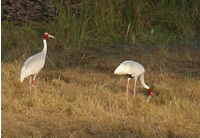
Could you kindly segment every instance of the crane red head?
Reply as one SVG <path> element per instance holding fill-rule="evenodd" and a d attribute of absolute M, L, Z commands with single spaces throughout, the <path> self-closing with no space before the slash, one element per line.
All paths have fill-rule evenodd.
<path fill-rule="evenodd" d="M 148 89 L 149 92 L 149 96 L 153 96 L 153 92 L 152 92 L 151 88 Z"/>
<path fill-rule="evenodd" d="M 148 96 L 147 103 L 153 95 L 153 93 L 151 89 L 151 88 L 148 89 L 149 93 L 149 98 Z"/>
<path fill-rule="evenodd" d="M 47 37 L 54 38 L 55 38 L 55 37 L 47 33 L 44 33 L 42 39 L 45 40 L 46 40 Z"/>

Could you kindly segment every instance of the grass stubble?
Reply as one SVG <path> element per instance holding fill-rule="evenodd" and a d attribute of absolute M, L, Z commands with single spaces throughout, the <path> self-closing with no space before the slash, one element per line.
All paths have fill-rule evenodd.
<path fill-rule="evenodd" d="M 150 53 L 145 51 L 142 47 L 134 47 L 130 46 L 126 47 L 120 46 L 107 48 L 106 51 L 104 46 L 90 46 L 93 48 L 80 49 L 64 51 L 58 54 L 74 55 L 64 59 L 62 68 L 57 68 L 53 70 L 46 65 L 39 74 L 36 80 L 36 84 L 32 97 L 29 93 L 28 78 L 21 84 L 19 78 L 19 73 L 23 60 L 16 60 L 12 62 L 2 62 L 2 136 L 57 136 L 80 137 L 186 137 L 196 137 L 200 136 L 200 105 L 199 101 L 200 95 L 199 91 L 200 87 L 199 69 L 198 68 L 200 62 L 198 56 L 199 50 L 191 50 L 191 48 L 177 48 L 152 47 Z M 153 87 L 154 95 L 148 104 L 146 101 L 147 93 L 138 82 L 136 101 L 131 94 L 127 102 L 125 92 L 126 78 L 114 75 L 113 72 L 115 68 L 119 63 L 127 58 L 139 61 L 143 63 L 147 69 L 145 76 L 146 83 Z M 58 60 L 55 56 L 49 56 L 49 59 L 54 63 Z M 75 66 L 70 62 L 76 62 Z M 97 53 L 101 53 L 100 57 Z M 51 64 L 47 60 L 47 64 Z M 49 52 L 50 55 L 54 53 Z"/>

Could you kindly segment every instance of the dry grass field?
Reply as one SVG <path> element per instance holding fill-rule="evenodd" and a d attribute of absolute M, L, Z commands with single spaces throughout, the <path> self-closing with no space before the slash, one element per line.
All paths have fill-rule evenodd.
<path fill-rule="evenodd" d="M 1 30 L 2 37 L 1 74 L 1 116 L 1 131 L 2 137 L 44 137 L 99 138 L 129 138 L 138 137 L 153 138 L 157 137 L 161 138 L 186 137 L 196 137 L 200 138 L 200 45 L 199 41 L 200 23 L 200 1 L 178 0 L 157 0 L 78 0 L 78 5 L 74 8 L 67 4 L 65 10 L 60 3 L 68 1 L 74 3 L 74 0 L 63 1 L 59 0 L 55 0 L 57 16 L 53 20 L 45 18 L 43 22 L 36 22 L 28 21 L 16 26 L 13 22 L 3 22 Z M 128 59 L 137 61 L 143 64 L 146 68 L 145 78 L 146 84 L 152 88 L 154 95 L 147 104 L 148 92 L 137 82 L 136 99 L 134 100 L 131 92 L 128 101 L 125 93 L 127 78 L 122 76 L 118 76 L 113 74 L 116 67 L 123 61 Z M 46 62 L 44 67 L 38 75 L 36 79 L 36 83 L 31 96 L 29 92 L 29 77 L 22 84 L 19 80 L 21 66 L 28 57 L 38 52 L 43 48 L 41 36 L 45 32 L 52 34 L 56 39 L 48 39 L 48 49 Z M 133 92 L 133 82 L 131 80 L 130 91 Z"/>
<path fill-rule="evenodd" d="M 2 137 L 26 137 L 30 136 L 35 137 L 47 137 L 51 136 L 79 138 L 82 137 L 114 137 L 186 137 L 200 137 L 200 54 L 200 47 L 193 45 L 180 45 L 174 46 L 147 46 L 143 45 L 133 46 L 127 46 L 123 45 L 119 46 L 114 45 L 110 46 L 92 45 L 86 48 L 71 48 L 64 50 L 50 50 L 47 54 L 47 61 L 44 67 L 37 77 L 35 86 L 32 95 L 29 94 L 29 77 L 22 84 L 19 80 L 20 67 L 29 55 L 22 55 L 21 60 L 17 59 L 10 62 L 4 61 L 1 62 L 2 72 L 1 71 L 2 88 L 1 107 L 2 120 L 1 129 Z M 137 90 L 136 101 L 131 93 L 127 102 L 125 91 L 127 79 L 121 76 L 117 76 L 113 74 L 114 69 L 123 61 L 127 59 L 136 60 L 143 64 L 146 68 L 145 80 L 148 85 L 152 87 L 154 95 L 148 103 L 146 101 L 148 92 L 137 81 Z M 133 81 L 131 81 L 130 92 L 133 88 Z"/>

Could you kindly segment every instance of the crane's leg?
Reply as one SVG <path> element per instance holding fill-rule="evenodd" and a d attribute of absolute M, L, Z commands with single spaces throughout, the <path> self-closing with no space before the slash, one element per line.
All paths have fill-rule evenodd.
<path fill-rule="evenodd" d="M 32 80 L 32 74 L 30 77 L 30 94 L 32 94 L 32 87 L 34 87 L 36 75 L 35 74 Z"/>
<path fill-rule="evenodd" d="M 29 86 L 30 90 L 30 94 L 31 96 L 32 86 L 32 76 L 30 76 L 30 82 Z"/>
<path fill-rule="evenodd" d="M 35 74 L 31 83 L 31 84 L 34 88 L 35 82 L 35 80 L 36 76 Z"/>
<path fill-rule="evenodd" d="M 128 78 L 126 90 L 127 100 L 128 98 L 129 88 L 128 90 L 129 86 L 130 78 Z"/>
<path fill-rule="evenodd" d="M 136 85 L 137 79 L 134 79 L 134 100 L 136 96 Z"/>

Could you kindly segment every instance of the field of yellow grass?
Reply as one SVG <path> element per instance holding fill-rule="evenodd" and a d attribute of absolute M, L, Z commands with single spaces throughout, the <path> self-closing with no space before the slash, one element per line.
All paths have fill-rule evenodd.
<path fill-rule="evenodd" d="M 125 137 L 200 137 L 200 55 L 199 57 L 200 49 L 197 45 L 155 46 L 137 45 L 139 46 L 117 45 L 106 46 L 98 45 L 92 45 L 85 48 L 71 48 L 64 50 L 54 50 L 50 49 L 47 54 L 47 60 L 45 66 L 36 78 L 36 83 L 31 96 L 29 93 L 29 77 L 22 84 L 19 80 L 20 67 L 29 55 L 22 55 L 21 60 L 17 59 L 9 62 L 5 61 L 1 61 L 2 73 L 2 90 L 1 105 L 2 137 L 19 136 L 28 137 L 26 136 L 38 137 L 42 136 L 47 137 L 51 136 L 66 137 Z M 127 79 L 121 76 L 117 76 L 113 74 L 116 67 L 123 61 L 128 59 L 135 60 L 140 62 L 146 67 L 145 80 L 148 85 L 152 87 L 154 95 L 147 104 L 147 92 L 137 81 L 136 100 L 133 99 L 133 95 L 131 93 L 127 102 L 125 91 Z M 131 80 L 130 91 L 133 91 L 133 82 Z"/>

